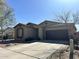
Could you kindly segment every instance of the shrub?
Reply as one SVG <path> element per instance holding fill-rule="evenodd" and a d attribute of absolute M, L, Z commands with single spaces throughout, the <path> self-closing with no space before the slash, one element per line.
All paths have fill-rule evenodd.
<path fill-rule="evenodd" d="M 3 36 L 3 39 L 8 39 L 8 35 L 4 35 L 6 36 Z"/>
<path fill-rule="evenodd" d="M 25 41 L 29 41 L 36 40 L 34 38 L 30 37 L 29 37 L 25 39 Z"/>

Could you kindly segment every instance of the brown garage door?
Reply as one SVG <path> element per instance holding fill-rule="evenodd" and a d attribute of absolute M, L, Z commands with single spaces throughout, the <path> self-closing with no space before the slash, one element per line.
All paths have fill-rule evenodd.
<path fill-rule="evenodd" d="M 68 41 L 69 39 L 68 35 L 68 31 L 66 30 L 50 30 L 46 31 L 46 39 L 49 40 L 64 40 Z"/>

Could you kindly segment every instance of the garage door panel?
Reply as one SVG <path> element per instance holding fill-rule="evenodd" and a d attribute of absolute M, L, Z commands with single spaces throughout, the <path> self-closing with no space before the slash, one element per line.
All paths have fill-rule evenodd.
<path fill-rule="evenodd" d="M 49 30 L 47 31 L 46 32 L 46 39 L 49 40 L 68 40 L 69 38 L 68 39 L 68 34 L 67 30 Z"/>

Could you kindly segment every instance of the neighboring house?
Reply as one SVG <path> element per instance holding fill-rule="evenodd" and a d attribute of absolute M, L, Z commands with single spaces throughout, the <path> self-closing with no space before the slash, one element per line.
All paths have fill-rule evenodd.
<path fill-rule="evenodd" d="M 75 25 L 72 23 L 67 23 L 69 24 L 64 23 L 60 23 L 51 21 L 45 21 L 37 25 L 32 23 L 29 23 L 26 25 L 20 23 L 18 24 L 14 27 L 15 29 L 15 39 L 18 40 L 23 40 L 30 37 L 33 38 L 38 39 L 36 38 L 40 38 L 42 40 L 62 40 L 66 41 L 64 40 L 69 41 L 69 39 L 72 35 L 74 38 L 74 34 L 76 31 Z"/>
<path fill-rule="evenodd" d="M 7 34 L 8 38 L 13 39 L 14 37 L 14 29 L 10 27 L 8 27 L 8 29 L 7 27 L 3 33 L 4 36 L 6 36 Z"/>

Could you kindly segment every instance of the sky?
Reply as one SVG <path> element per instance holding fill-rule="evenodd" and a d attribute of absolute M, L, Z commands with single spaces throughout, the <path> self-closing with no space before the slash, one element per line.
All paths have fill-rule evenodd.
<path fill-rule="evenodd" d="M 7 0 L 8 5 L 13 8 L 15 16 L 17 23 L 22 23 L 26 24 L 28 22 L 37 23 L 37 24 L 45 20 L 51 20 L 56 21 L 54 20 L 56 17 L 56 15 L 63 13 L 61 12 L 70 11 L 72 12 L 79 11 L 79 0 Z M 78 32 L 79 30 L 78 26 L 77 24 Z"/>

